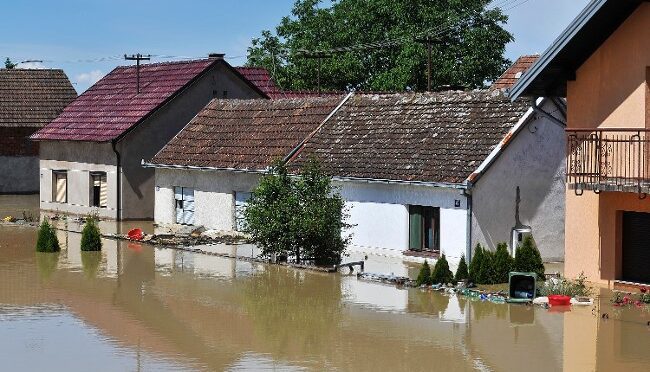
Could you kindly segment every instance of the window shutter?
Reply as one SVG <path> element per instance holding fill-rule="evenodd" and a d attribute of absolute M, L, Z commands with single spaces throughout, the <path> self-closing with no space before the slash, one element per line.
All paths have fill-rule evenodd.
<path fill-rule="evenodd" d="M 99 177 L 100 197 L 100 207 L 107 207 L 107 201 L 108 197 L 107 188 L 107 177 L 105 174 Z"/>

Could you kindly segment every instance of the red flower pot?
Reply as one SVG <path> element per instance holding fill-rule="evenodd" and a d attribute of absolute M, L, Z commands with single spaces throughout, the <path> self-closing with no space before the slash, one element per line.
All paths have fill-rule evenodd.
<path fill-rule="evenodd" d="M 134 229 L 133 229 L 128 232 L 128 238 L 132 240 L 139 241 L 143 239 L 144 238 L 144 234 L 142 230 L 138 228 Z"/>
<path fill-rule="evenodd" d="M 560 295 L 550 295 L 548 296 L 549 304 L 552 306 L 569 306 L 570 304 L 571 297 L 570 296 Z"/>

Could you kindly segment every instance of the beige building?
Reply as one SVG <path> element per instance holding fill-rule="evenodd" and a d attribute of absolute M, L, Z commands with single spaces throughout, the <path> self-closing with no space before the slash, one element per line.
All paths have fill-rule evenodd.
<path fill-rule="evenodd" d="M 618 1 L 594 0 L 573 22 L 513 89 L 512 99 L 525 95 L 529 96 L 566 97 L 568 108 L 567 192 L 566 197 L 566 240 L 565 275 L 573 278 L 583 272 L 592 281 L 611 286 L 618 283 L 650 283 L 650 198 L 646 198 L 650 191 L 650 37 L 650 3 L 642 1 Z"/>

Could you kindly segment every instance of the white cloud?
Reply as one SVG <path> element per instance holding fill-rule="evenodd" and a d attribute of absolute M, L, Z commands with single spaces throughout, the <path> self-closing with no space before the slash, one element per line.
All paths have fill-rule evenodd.
<path fill-rule="evenodd" d="M 92 70 L 92 71 L 76 75 L 75 80 L 76 82 L 81 84 L 84 85 L 92 85 L 94 84 L 104 76 L 104 73 L 100 70 Z"/>
<path fill-rule="evenodd" d="M 42 62 L 36 61 L 31 62 L 30 60 L 30 62 L 18 63 L 16 67 L 16 68 L 23 69 L 46 69 L 46 65 L 45 67 Z"/>

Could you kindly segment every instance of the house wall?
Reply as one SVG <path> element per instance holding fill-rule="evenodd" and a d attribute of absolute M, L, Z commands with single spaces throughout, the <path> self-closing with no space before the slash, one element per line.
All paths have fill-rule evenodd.
<path fill-rule="evenodd" d="M 38 144 L 29 140 L 28 137 L 35 132 L 38 128 L 26 127 L 0 127 L 0 194 L 11 194 L 38 193 L 39 188 L 38 175 Z"/>
<path fill-rule="evenodd" d="M 335 182 L 345 200 L 350 217 L 349 222 L 355 226 L 351 229 L 353 250 L 399 256 L 409 248 L 408 204 L 441 207 L 440 218 L 441 222 L 440 241 L 442 252 L 448 256 L 450 264 L 454 265 L 466 251 L 467 203 L 460 190 L 419 186 L 354 182 Z M 211 229 L 230 231 L 235 227 L 234 192 L 250 192 L 258 184 L 260 175 L 219 171 L 197 171 L 157 168 L 155 174 L 155 222 L 161 224 L 175 224 L 174 186 L 194 188 L 195 201 L 195 224 Z M 455 200 L 460 200 L 462 207 L 454 208 Z"/>
<path fill-rule="evenodd" d="M 578 128 L 619 127 L 650 128 L 650 118 L 647 104 L 650 94 L 648 83 L 648 67 L 650 63 L 650 48 L 648 42 L 650 38 L 650 3 L 641 5 L 599 48 L 577 71 L 576 80 L 568 82 L 567 90 L 568 110 L 568 129 Z M 570 278 L 584 272 L 590 281 L 611 285 L 619 273 L 621 244 L 619 235 L 621 211 L 650 211 L 650 201 L 640 200 L 635 193 L 605 192 L 598 195 L 586 190 L 581 197 L 570 190 L 566 194 L 566 249 L 565 272 Z"/>
<path fill-rule="evenodd" d="M 515 225 L 516 187 L 520 187 L 521 196 L 520 211 L 520 219 L 523 224 L 531 227 L 533 236 L 545 261 L 564 261 L 565 181 L 565 160 L 566 138 L 564 128 L 539 115 L 533 114 L 530 121 L 520 129 L 497 159 L 477 182 L 472 189 L 472 246 L 478 243 L 495 251 L 497 243 L 506 242 L 510 245 L 512 229 Z M 553 103 L 547 101 L 542 108 L 560 119 L 561 115 Z"/>
<path fill-rule="evenodd" d="M 167 104 L 159 109 L 118 142 L 117 149 L 121 155 L 121 188 L 122 192 L 120 212 L 121 219 L 131 220 L 154 219 L 154 171 L 141 165 L 142 160 L 149 160 L 201 110 L 213 97 L 214 91 L 220 98 L 224 90 L 228 91 L 228 98 L 259 98 L 258 93 L 222 64 L 216 64 L 208 73 L 204 75 Z M 117 178 L 116 156 L 109 143 L 93 143 L 74 141 L 43 142 L 41 149 L 41 208 L 65 213 L 84 214 L 95 212 L 97 208 L 90 207 L 90 171 L 106 171 L 109 197 L 108 208 L 99 211 L 100 216 L 107 218 L 117 218 Z M 51 172 L 58 169 L 70 171 L 68 175 L 68 204 L 52 203 L 52 189 Z"/>
<path fill-rule="evenodd" d="M 40 143 L 40 170 L 39 174 L 40 184 L 40 206 L 42 210 L 73 214 L 83 214 L 96 213 L 103 218 L 115 219 L 117 210 L 117 195 L 116 191 L 117 175 L 116 157 L 109 143 L 98 143 L 63 141 L 46 141 Z M 90 207 L 91 202 L 90 193 L 90 172 L 107 172 L 107 191 L 108 195 L 107 208 L 98 208 Z M 66 170 L 68 174 L 68 180 L 67 203 L 58 203 L 53 201 L 53 193 L 52 174 L 53 170 Z"/>

